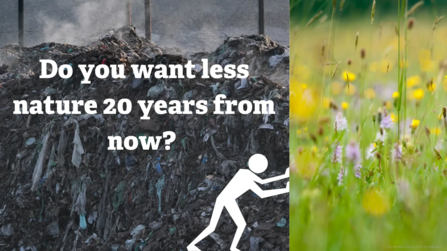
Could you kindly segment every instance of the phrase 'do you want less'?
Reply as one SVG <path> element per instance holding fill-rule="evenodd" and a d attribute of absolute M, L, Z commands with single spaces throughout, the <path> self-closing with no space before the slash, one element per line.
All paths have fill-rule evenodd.
<path fill-rule="evenodd" d="M 243 79 L 249 76 L 248 65 L 213 65 L 209 68 L 207 59 L 202 59 L 203 66 L 195 65 L 190 61 L 184 65 L 131 65 L 135 78 L 149 78 L 153 76 L 158 79 L 170 79 L 195 78 L 196 76 L 193 71 L 201 72 L 201 78 L 227 78 L 232 79 L 236 78 Z M 92 115 L 97 114 L 98 105 L 95 100 L 52 100 L 50 95 L 43 100 L 31 100 L 28 104 L 28 100 L 14 100 L 14 114 L 39 114 L 80 115 L 82 107 L 86 114 Z M 164 100 L 138 100 L 137 102 L 143 114 L 139 119 L 144 120 L 149 120 L 152 109 L 156 114 L 174 114 L 183 115 L 195 113 L 201 115 L 208 113 L 208 100 L 172 100 L 168 102 Z M 226 95 L 218 94 L 213 101 L 214 107 L 213 114 L 235 114 L 236 109 L 242 114 L 275 114 L 274 102 L 270 100 L 244 100 L 240 101 L 232 100 L 226 100 Z M 137 138 L 133 136 L 125 137 L 124 142 L 120 136 L 109 136 L 109 150 L 120 150 L 127 149 L 132 150 L 141 145 L 144 150 L 157 150 L 162 140 L 165 139 L 165 149 L 169 150 L 172 143 L 176 138 L 175 133 L 171 131 L 163 132 L 163 136 L 141 136 Z M 126 79 L 124 65 L 102 65 L 77 65 L 84 78 L 80 84 L 91 84 L 90 78 L 93 72 L 97 78 L 104 79 L 110 76 L 115 79 Z M 52 60 L 41 60 L 41 73 L 40 78 L 45 79 L 53 78 L 57 75 L 64 79 L 73 77 L 73 67 L 70 63 L 59 66 Z M 117 100 L 110 98 L 103 101 L 104 108 L 102 113 L 108 115 L 118 114 L 126 115 L 132 112 L 132 101 L 128 99 Z"/>

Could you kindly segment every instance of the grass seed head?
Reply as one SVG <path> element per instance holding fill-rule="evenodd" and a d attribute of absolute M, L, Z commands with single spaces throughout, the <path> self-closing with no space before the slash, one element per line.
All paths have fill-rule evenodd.
<path fill-rule="evenodd" d="M 394 27 L 395 33 L 398 37 L 399 35 L 399 31 L 398 26 L 395 22 L 394 24 Z"/>
<path fill-rule="evenodd" d="M 374 0 L 373 2 L 371 14 L 371 24 L 375 23 L 374 22 L 375 9 L 376 5 L 376 1 Z"/>
<path fill-rule="evenodd" d="M 435 21 L 433 25 L 433 32 L 436 28 L 436 25 L 442 20 L 444 16 L 440 16 L 442 17 L 437 17 L 436 16 Z"/>
<path fill-rule="evenodd" d="M 406 15 L 407 17 L 413 14 L 418 8 L 424 4 L 424 1 L 420 1 L 418 2 L 411 7 L 409 11 L 408 11 Z"/>
<path fill-rule="evenodd" d="M 413 28 L 413 27 L 415 23 L 415 19 L 414 18 L 410 18 L 408 21 L 408 27 L 407 25 L 409 31 L 410 30 Z"/>
<path fill-rule="evenodd" d="M 355 47 L 355 51 L 357 49 L 359 38 L 359 31 L 358 30 L 356 34 Z"/>
<path fill-rule="evenodd" d="M 366 51 L 367 50 L 363 49 L 360 51 L 360 55 L 363 60 L 366 56 Z"/>
<path fill-rule="evenodd" d="M 334 78 L 338 70 L 339 66 L 341 63 L 341 61 L 339 61 L 336 66 L 332 75 L 332 80 Z"/>
<path fill-rule="evenodd" d="M 323 126 L 319 126 L 318 129 L 317 133 L 319 137 L 320 136 L 323 136 L 324 134 L 324 127 Z"/>
<path fill-rule="evenodd" d="M 430 130 L 426 125 L 425 128 L 425 132 L 426 134 L 428 139 L 430 140 Z"/>
<path fill-rule="evenodd" d="M 321 11 L 319 12 L 312 17 L 308 22 L 305 27 L 307 27 L 311 25 L 319 16 L 323 14 L 323 11 Z"/>

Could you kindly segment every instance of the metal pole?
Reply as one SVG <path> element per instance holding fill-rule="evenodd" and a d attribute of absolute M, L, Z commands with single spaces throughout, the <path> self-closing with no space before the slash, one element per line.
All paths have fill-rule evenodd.
<path fill-rule="evenodd" d="M 259 0 L 259 34 L 265 34 L 264 17 L 264 0 Z"/>
<path fill-rule="evenodd" d="M 151 40 L 152 27 L 151 22 L 151 0 L 145 0 L 145 35 L 146 39 Z"/>
<path fill-rule="evenodd" d="M 128 0 L 127 7 L 127 15 L 128 25 L 131 26 L 132 26 L 132 7 L 131 0 Z"/>
<path fill-rule="evenodd" d="M 24 0 L 19 0 L 18 3 L 18 30 L 19 28 L 18 35 L 19 44 L 22 48 L 24 45 Z"/>

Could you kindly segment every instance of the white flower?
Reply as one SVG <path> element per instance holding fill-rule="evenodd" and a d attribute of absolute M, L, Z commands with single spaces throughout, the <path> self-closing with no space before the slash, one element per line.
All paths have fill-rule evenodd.
<path fill-rule="evenodd" d="M 376 141 L 379 141 L 383 143 L 385 141 L 386 137 L 386 131 L 384 130 L 379 130 L 377 133 L 376 137 Z"/>
<path fill-rule="evenodd" d="M 366 150 L 366 159 L 370 159 L 375 157 L 374 156 L 375 147 L 373 142 Z"/>
<path fill-rule="evenodd" d="M 340 131 L 347 130 L 348 124 L 346 119 L 341 112 L 339 112 L 336 117 L 335 121 L 334 126 L 336 132 Z"/>

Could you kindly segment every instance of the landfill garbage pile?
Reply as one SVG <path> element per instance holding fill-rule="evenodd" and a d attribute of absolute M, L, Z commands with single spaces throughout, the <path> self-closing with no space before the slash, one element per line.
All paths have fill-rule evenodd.
<path fill-rule="evenodd" d="M 266 178 L 283 174 L 288 166 L 288 110 L 288 48 L 277 44 L 266 36 L 258 35 L 227 38 L 215 51 L 190 54 L 174 49 L 160 47 L 148 40 L 138 37 L 133 27 L 123 27 L 86 46 L 50 43 L 22 49 L 17 45 L 8 45 L 0 49 L 0 205 L 0 250 L 186 250 L 186 246 L 208 225 L 216 198 L 235 173 L 242 168 L 246 168 L 249 157 L 255 153 L 263 153 L 269 159 L 269 169 L 259 177 Z M 238 246 L 242 250 L 288 250 L 289 237 L 288 194 L 262 200 L 250 191 L 237 200 L 248 225 Z M 149 99 L 158 100 L 213 100 L 217 94 L 226 94 L 229 100 L 273 100 L 275 104 L 275 115 L 214 115 L 211 108 L 207 115 L 165 115 L 151 114 L 151 119 L 142 121 L 137 101 Z M 189 60 L 199 63 L 201 58 L 208 58 L 211 64 L 249 64 L 251 77 L 244 79 L 202 79 L 197 66 L 197 79 L 137 79 L 131 75 L 130 64 L 166 64 L 185 63 Z M 48 95 L 54 100 L 96 100 L 99 105 L 108 98 L 132 100 L 134 109 L 129 115 L 102 115 L 103 107 L 99 106 L 98 115 L 13 115 L 13 100 L 44 100 Z M 168 130 L 176 132 L 177 137 L 170 150 L 144 151 L 140 148 L 135 150 L 108 151 L 107 135 L 128 136 L 159 135 Z M 93 78 L 91 85 L 81 85 L 82 74 L 75 66 L 79 64 L 121 64 L 126 64 L 127 78 L 118 80 Z M 228 250 L 236 228 L 225 209 L 215 233 L 197 245 L 203 250 Z M 75 74 L 70 78 L 39 79 L 41 69 L 39 59 L 54 59 L 59 65 L 72 63 Z M 285 188 L 286 180 L 262 186 L 263 189 Z"/>

